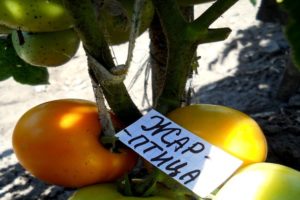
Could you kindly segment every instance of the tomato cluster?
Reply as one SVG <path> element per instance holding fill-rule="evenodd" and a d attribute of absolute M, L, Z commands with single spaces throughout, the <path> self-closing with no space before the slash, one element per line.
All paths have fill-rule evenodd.
<path fill-rule="evenodd" d="M 98 192 L 107 191 L 107 195 L 100 199 L 131 198 L 123 196 L 115 190 L 113 185 L 104 185 L 88 186 L 97 183 L 102 183 L 110 181 L 114 181 L 130 171 L 136 163 L 137 155 L 125 148 L 121 149 L 119 153 L 114 153 L 105 148 L 99 141 L 99 135 L 101 132 L 101 126 L 98 119 L 97 106 L 93 103 L 85 100 L 73 99 L 62 99 L 44 103 L 36 106 L 29 110 L 20 118 L 15 127 L 13 135 L 13 145 L 15 153 L 20 163 L 30 172 L 38 178 L 48 183 L 69 187 L 75 187 L 90 186 L 78 191 L 72 198 L 73 200 L 86 199 L 95 199 Z M 266 157 L 267 146 L 264 135 L 255 121 L 245 114 L 233 109 L 222 106 L 203 104 L 199 104 L 176 109 L 167 116 L 180 125 L 201 137 L 211 143 L 238 157 L 244 161 L 244 166 L 254 163 L 264 161 Z M 153 199 L 169 199 L 171 197 L 162 195 Z M 111 114 L 116 127 L 120 126 L 116 118 Z M 91 190 L 96 192 L 86 193 Z M 169 195 L 173 193 L 169 191 Z"/>
<path fill-rule="evenodd" d="M 70 200 L 90 200 L 138 199 L 161 200 L 176 199 L 186 191 L 182 190 L 173 191 L 164 186 L 170 187 L 168 175 L 159 182 L 165 186 L 160 185 L 155 196 L 145 197 L 129 197 L 122 194 L 114 183 L 106 183 L 115 181 L 133 168 L 136 163 L 138 156 L 130 150 L 126 148 L 119 149 L 118 153 L 111 152 L 99 142 L 101 127 L 98 118 L 97 108 L 94 102 L 78 99 L 62 99 L 44 103 L 36 106 L 27 111 L 18 121 L 13 132 L 13 147 L 16 155 L 21 165 L 38 178 L 48 183 L 69 187 L 83 187 L 73 194 Z M 233 155 L 241 159 L 244 163 L 240 169 L 221 187 L 215 198 L 217 200 L 239 199 L 256 200 L 273 200 L 277 198 L 288 200 L 296 200 L 300 194 L 300 172 L 282 165 L 264 162 L 267 154 L 267 144 L 263 133 L 256 122 L 249 116 L 237 110 L 223 106 L 206 104 L 197 104 L 176 109 L 167 115 L 170 119 L 193 133 Z M 121 128 L 121 124 L 111 112 L 115 128 Z"/>
<path fill-rule="evenodd" d="M 78 49 L 80 40 L 74 30 L 74 22 L 69 11 L 64 5 L 62 0 L 2 0 L 0 3 L 0 34 L 8 34 L 12 33 L 12 39 L 15 50 L 21 59 L 34 66 L 42 66 L 46 67 L 59 66 L 66 63 L 74 56 Z M 120 44 L 129 40 L 130 30 L 134 6 L 134 0 L 118 0 L 114 1 L 104 1 L 103 6 L 99 8 L 100 18 L 104 24 L 104 28 L 103 32 L 107 38 L 109 44 L 114 45 Z M 149 26 L 154 13 L 154 9 L 150 0 L 146 0 L 142 12 L 139 34 L 143 33 Z"/>

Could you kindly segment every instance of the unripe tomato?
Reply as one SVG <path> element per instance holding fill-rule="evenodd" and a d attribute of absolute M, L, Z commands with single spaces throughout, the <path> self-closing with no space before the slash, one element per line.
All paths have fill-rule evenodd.
<path fill-rule="evenodd" d="M 110 44 L 115 45 L 123 43 L 129 41 L 130 33 L 132 23 L 131 21 L 134 9 L 134 5 L 135 1 L 133 0 L 117 0 L 113 1 L 107 1 L 103 4 L 107 4 L 100 12 L 103 18 L 103 21 L 106 27 L 107 31 L 107 36 L 109 40 Z M 146 0 L 143 7 L 141 17 L 141 22 L 139 32 L 141 35 L 148 28 L 152 20 L 154 13 L 154 8 L 152 4 L 151 0 Z"/>
<path fill-rule="evenodd" d="M 299 200 L 300 196 L 300 172 L 288 167 L 282 165 L 271 163 L 256 163 L 247 166 L 238 171 L 234 176 L 229 179 L 216 195 L 215 200 Z"/>
<path fill-rule="evenodd" d="M 257 123 L 249 116 L 237 110 L 225 106 L 205 104 L 197 104 L 176 109 L 167 115 L 169 118 L 178 124 L 212 144 L 219 147 L 224 150 L 242 160 L 244 166 L 253 163 L 265 161 L 267 154 L 267 145 L 265 136 Z"/>
<path fill-rule="evenodd" d="M 141 197 L 125 196 L 121 194 L 118 190 L 116 185 L 112 184 L 97 184 L 99 185 L 88 186 L 80 189 L 75 192 L 69 199 L 70 200 L 175 200 L 176 198 L 175 194 L 171 194 L 173 192 L 165 189 L 161 189 L 158 193 L 157 195 L 148 197 Z"/>
<path fill-rule="evenodd" d="M 64 6 L 62 0 L 0 0 L 0 23 L 12 28 L 21 30 L 29 32 L 43 32 L 58 31 L 68 29 L 72 27 L 74 23 L 71 16 L 68 11 Z"/>
<path fill-rule="evenodd" d="M 34 33 L 22 32 L 25 42 L 24 44 L 20 44 L 20 42 L 17 31 L 13 31 L 12 36 L 12 42 L 18 56 L 28 63 L 35 66 L 47 66 L 45 67 L 58 66 L 64 64 L 70 60 L 76 53 L 78 49 L 80 41 L 79 38 L 73 29 L 69 29 L 67 30 L 54 32 Z"/>
<path fill-rule="evenodd" d="M 113 153 L 104 147 L 99 141 L 99 135 L 101 131 L 101 124 L 99 123 L 97 109 L 95 103 L 89 101 L 76 99 L 63 99 L 61 100 L 56 100 L 44 103 L 36 106 L 27 111 L 19 120 L 15 126 L 12 138 L 13 148 L 17 158 L 22 166 L 30 172 L 36 177 L 48 183 L 54 184 L 67 187 L 79 187 L 100 182 L 112 181 L 117 179 L 133 168 L 137 158 L 136 154 L 128 149 L 120 149 L 120 153 Z M 116 117 L 113 117 L 113 121 L 117 123 Z"/>

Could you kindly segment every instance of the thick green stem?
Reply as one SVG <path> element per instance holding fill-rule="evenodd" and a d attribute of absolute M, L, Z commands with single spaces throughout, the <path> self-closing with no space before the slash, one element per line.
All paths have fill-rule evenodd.
<path fill-rule="evenodd" d="M 218 0 L 211 6 L 192 23 L 192 27 L 193 25 L 196 29 L 201 30 L 206 29 L 216 20 L 225 12 L 239 0 Z"/>
<path fill-rule="evenodd" d="M 195 31 L 195 29 L 189 33 L 190 37 L 195 39 L 194 40 L 199 44 L 202 44 L 207 43 L 221 41 L 225 40 L 229 35 L 231 33 L 231 29 L 229 28 L 217 28 L 215 29 L 208 29 L 201 32 Z M 191 28 L 190 30 L 192 30 Z"/>
<path fill-rule="evenodd" d="M 186 6 L 193 6 L 197 4 L 201 4 L 210 2 L 215 1 L 217 0 L 178 0 L 179 5 Z"/>
<path fill-rule="evenodd" d="M 167 40 L 176 40 L 183 37 L 182 33 L 183 32 L 179 30 L 185 30 L 188 24 L 188 23 L 183 17 L 181 13 L 180 8 L 177 4 L 176 0 L 152 0 L 160 19 L 163 27 L 164 32 L 167 38 Z"/>
<path fill-rule="evenodd" d="M 111 55 L 109 49 L 109 47 L 105 39 L 104 35 L 102 31 L 104 26 L 101 21 L 97 21 L 96 12 L 93 4 L 88 0 L 64 0 L 64 2 L 67 7 L 71 12 L 72 17 L 73 15 L 76 30 L 79 35 L 82 42 L 87 53 L 94 57 L 99 62 L 106 66 L 109 70 L 114 67 L 114 63 Z"/>
<path fill-rule="evenodd" d="M 75 23 L 75 28 L 79 35 L 83 43 L 83 45 L 88 55 L 93 57 L 103 66 L 109 71 L 115 67 L 108 45 L 103 34 L 104 26 L 101 21 L 97 20 L 96 12 L 94 6 L 90 0 L 64 0 L 65 5 L 70 11 L 74 19 Z M 131 99 L 123 82 L 119 82 L 115 83 L 111 82 L 102 82 L 97 75 L 97 68 L 90 69 L 90 73 L 94 75 L 95 81 L 100 84 L 103 89 L 106 99 L 108 103 L 111 108 L 120 119 L 127 125 L 137 120 L 141 115 L 139 111 Z"/>
<path fill-rule="evenodd" d="M 185 43 L 178 43 L 173 45 L 169 45 L 168 62 L 168 68 L 173 70 L 167 70 L 167 74 L 164 87 L 161 95 L 157 103 L 157 110 L 162 113 L 165 114 L 176 108 L 180 107 L 183 100 L 184 91 L 185 89 L 185 85 L 187 81 L 188 75 L 191 70 L 191 63 L 194 56 L 194 52 L 196 51 L 197 45 L 188 45 Z"/>
<path fill-rule="evenodd" d="M 176 108 L 181 106 L 182 98 L 190 69 L 193 57 L 199 44 L 207 43 L 226 39 L 231 31 L 229 28 L 209 29 L 209 25 L 212 23 L 234 4 L 237 0 L 218 0 L 210 7 L 196 20 L 190 23 L 185 20 L 175 0 L 152 0 L 159 17 L 165 34 L 167 39 L 168 53 L 167 68 L 165 85 L 157 104 L 157 110 L 164 114 L 165 114 Z"/>

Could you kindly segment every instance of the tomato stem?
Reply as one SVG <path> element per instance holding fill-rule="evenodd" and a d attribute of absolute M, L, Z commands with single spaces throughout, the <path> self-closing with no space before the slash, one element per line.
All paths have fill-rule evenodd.
<path fill-rule="evenodd" d="M 112 57 L 108 44 L 104 36 L 105 29 L 104 22 L 100 20 L 97 20 L 97 17 L 94 5 L 91 1 L 87 0 L 64 0 L 64 3 L 69 10 L 74 20 L 76 30 L 83 44 L 84 48 L 88 55 L 92 57 L 99 63 L 107 69 L 107 71 L 111 73 L 111 70 L 115 68 L 115 64 Z M 142 115 L 132 100 L 123 82 L 123 81 L 114 83 L 110 82 L 102 82 L 99 76 L 99 68 L 91 67 L 89 64 L 89 70 L 97 85 L 101 85 L 103 92 L 108 103 L 110 107 L 122 122 L 126 125 L 130 124 L 137 120 Z M 96 100 L 98 104 L 98 100 L 96 99 Z"/>
<path fill-rule="evenodd" d="M 229 28 L 209 29 L 209 26 L 238 0 L 218 0 L 202 15 L 192 22 L 187 22 L 182 15 L 182 14 L 176 0 L 152 0 L 161 22 L 164 33 L 167 39 L 168 58 L 167 59 L 167 67 L 165 84 L 162 90 L 162 92 L 157 102 L 157 110 L 164 114 L 165 114 L 176 108 L 181 106 L 183 99 L 186 84 L 191 67 L 192 62 L 198 46 L 200 44 L 222 40 L 226 39 L 231 31 Z"/>

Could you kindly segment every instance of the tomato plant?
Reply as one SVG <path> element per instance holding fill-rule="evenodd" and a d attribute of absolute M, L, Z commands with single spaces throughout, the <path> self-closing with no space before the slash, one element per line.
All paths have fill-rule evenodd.
<path fill-rule="evenodd" d="M 74 35 L 79 36 L 87 56 L 87 70 L 92 81 L 98 107 L 103 103 L 100 99 L 105 99 L 115 114 L 128 126 L 143 115 L 133 101 L 123 81 L 130 65 L 131 49 L 128 53 L 128 58 L 124 65 L 117 65 L 109 45 L 122 43 L 128 41 L 133 13 L 133 0 L 117 0 L 102 1 L 80 0 L 26 0 L 22 1 L 12 0 L 1 0 L 0 5 L 0 23 L 20 32 L 14 31 L 12 37 L 15 48 L 20 57 L 33 65 L 44 66 L 56 66 L 66 62 L 73 56 L 77 49 L 79 40 L 67 43 Z M 267 146 L 265 138 L 259 126 L 248 116 L 240 112 L 223 106 L 203 105 L 197 105 L 180 108 L 185 91 L 187 80 L 196 59 L 196 50 L 200 44 L 225 40 L 231 32 L 230 27 L 218 28 L 211 28 L 213 23 L 239 0 L 216 0 L 198 17 L 185 16 L 191 5 L 211 1 L 209 0 L 152 0 L 147 2 L 142 11 L 140 34 L 150 26 L 150 33 L 156 37 L 151 38 L 150 65 L 153 66 L 155 60 L 164 72 L 163 79 L 164 84 L 160 87 L 161 93 L 154 102 L 153 107 L 164 115 L 175 109 L 168 116 L 173 120 L 187 129 L 244 161 L 244 165 L 266 160 Z M 32 108 L 22 116 L 16 125 L 13 135 L 13 147 L 16 155 L 22 165 L 36 177 L 48 183 L 69 187 L 79 187 L 101 182 L 114 181 L 125 173 L 131 170 L 138 157 L 131 151 L 118 144 L 119 153 L 114 153 L 106 149 L 103 144 L 99 141 L 100 133 L 103 129 L 98 121 L 98 113 L 94 103 L 82 100 L 65 99 L 45 103 Z M 88 187 L 96 189 L 86 192 L 85 188 L 77 192 L 72 198 L 86 198 L 139 199 L 143 197 L 125 197 L 117 191 L 115 185 L 104 184 Z M 134 185 L 137 194 L 141 194 L 159 182 L 159 173 L 153 169 L 154 173 L 145 175 L 145 185 Z M 173 197 L 164 196 L 164 192 L 145 199 L 177 199 Z M 56 37 L 52 35 L 68 32 L 72 33 Z M 129 176 L 130 182 L 138 177 Z M 156 20 L 152 21 L 153 11 Z M 70 53 L 64 48 L 71 48 Z M 163 37 L 163 45 L 159 43 Z M 188 5 L 187 9 L 181 8 Z M 161 50 L 168 53 L 163 54 Z"/>
<path fill-rule="evenodd" d="M 137 156 L 131 151 L 127 149 L 120 149 L 120 153 L 113 153 L 104 147 L 99 141 L 99 135 L 101 131 L 101 126 L 98 119 L 96 104 L 89 101 L 76 99 L 62 99 L 48 102 L 38 105 L 30 109 L 20 118 L 15 127 L 13 134 L 13 149 L 21 165 L 35 176 L 40 179 L 48 183 L 69 187 L 78 187 L 99 182 L 112 181 L 120 177 L 130 170 L 135 164 Z M 117 126 L 117 120 L 114 118 Z"/>
<path fill-rule="evenodd" d="M 13 31 L 12 35 L 12 39 L 13 45 L 19 57 L 25 61 L 25 62 L 35 66 L 48 66 L 46 67 L 54 66 L 58 66 L 63 64 L 67 62 L 74 56 L 78 49 L 80 41 L 77 35 L 72 28 L 67 30 L 54 32 L 33 33 L 29 32 L 22 32 L 22 36 L 24 40 L 24 43 L 20 43 L 21 39 L 17 31 Z"/>
<path fill-rule="evenodd" d="M 115 184 L 99 184 L 98 185 L 88 186 L 78 190 L 68 199 L 71 200 L 121 200 L 169 200 L 176 199 L 174 193 L 173 195 L 171 191 L 165 189 L 161 189 L 156 195 L 148 197 L 141 197 L 125 196 L 119 192 Z"/>
<path fill-rule="evenodd" d="M 1 0 L 0 5 L 0 23 L 12 28 L 30 32 L 44 32 L 64 30 L 73 27 L 73 21 L 68 11 L 64 6 L 61 0 L 21 0 Z"/>
<path fill-rule="evenodd" d="M 230 178 L 220 190 L 217 194 L 215 200 L 257 200 L 275 200 L 279 199 L 286 200 L 298 200 L 300 195 L 300 172 L 288 167 L 279 164 L 269 163 L 256 163 L 245 167 L 238 171 L 234 176 Z"/>
<path fill-rule="evenodd" d="M 212 144 L 217 146 L 244 161 L 244 166 L 250 164 L 250 163 L 261 162 L 265 160 L 267 155 L 267 145 L 265 137 L 258 124 L 249 116 L 241 112 L 231 108 L 219 105 L 203 104 L 198 104 L 176 109 L 167 115 L 169 118 L 193 133 L 199 136 Z"/>

